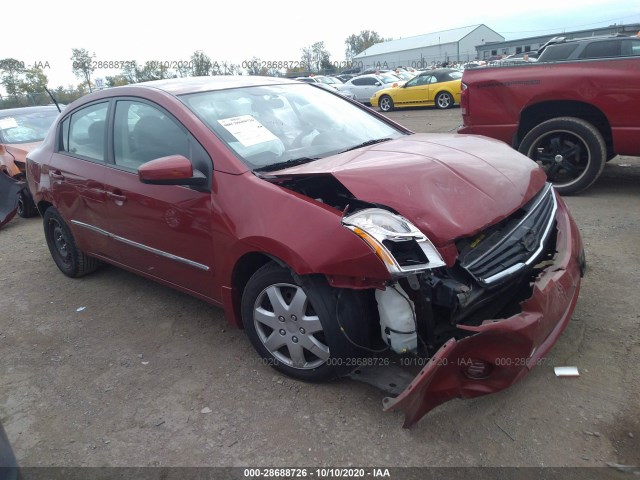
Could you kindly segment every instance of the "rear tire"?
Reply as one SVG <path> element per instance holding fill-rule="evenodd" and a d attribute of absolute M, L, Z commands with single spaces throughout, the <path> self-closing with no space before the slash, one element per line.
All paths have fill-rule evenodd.
<path fill-rule="evenodd" d="M 545 171 L 549 180 L 561 195 L 571 195 L 581 192 L 593 184 L 600 175 L 605 165 L 607 157 L 607 148 L 603 136 L 591 123 L 575 117 L 560 117 L 543 122 L 527 133 L 519 147 L 519 151 L 537 162 Z"/>
<path fill-rule="evenodd" d="M 435 106 L 440 109 L 447 109 L 453 107 L 454 104 L 454 100 L 451 94 L 447 92 L 441 92 L 436 95 L 435 100 Z"/>
<path fill-rule="evenodd" d="M 93 272 L 100 266 L 100 261 L 92 257 L 88 256 L 77 247 L 75 240 L 69 228 L 62 218 L 59 213 L 54 207 L 49 207 L 43 215 L 44 231 L 48 247 L 54 261 L 60 270 L 66 275 L 73 278 L 77 278 Z"/>

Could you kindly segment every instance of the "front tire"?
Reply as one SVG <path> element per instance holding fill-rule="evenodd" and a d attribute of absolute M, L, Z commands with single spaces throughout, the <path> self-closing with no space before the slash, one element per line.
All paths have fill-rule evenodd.
<path fill-rule="evenodd" d="M 600 175 L 605 165 L 607 157 L 607 148 L 603 136 L 592 124 L 581 119 L 572 117 L 560 117 L 543 122 L 527 133 L 519 147 L 519 151 L 537 162 L 545 171 L 549 180 L 560 194 L 567 195 L 579 193 L 593 184 Z"/>
<path fill-rule="evenodd" d="M 435 100 L 435 104 L 437 108 L 442 109 L 447 109 L 453 107 L 454 103 L 453 97 L 450 93 L 446 92 L 441 92 L 437 94 Z"/>
<path fill-rule="evenodd" d="M 385 112 L 389 112 L 393 110 L 394 108 L 394 103 L 391 97 L 387 95 L 383 95 L 379 100 L 378 104 L 381 111 Z"/>
<path fill-rule="evenodd" d="M 45 212 L 43 218 L 45 238 L 52 257 L 59 269 L 66 275 L 73 278 L 81 277 L 96 270 L 100 264 L 99 260 L 88 256 L 77 247 L 75 240 L 69 228 L 62 218 L 59 213 L 54 207 L 50 207 Z"/>
<path fill-rule="evenodd" d="M 245 330 L 253 346 L 267 364 L 290 377 L 306 381 L 317 382 L 330 380 L 349 373 L 358 365 L 354 359 L 362 356 L 362 352 L 350 342 L 341 330 L 341 325 L 348 332 L 350 338 L 360 345 L 364 343 L 364 325 L 358 325 L 356 320 L 362 321 L 363 312 L 360 308 L 356 292 L 344 290 L 338 305 L 339 290 L 329 286 L 321 275 L 300 277 L 292 274 L 290 270 L 275 263 L 269 263 L 258 270 L 249 280 L 242 296 L 242 318 Z"/>

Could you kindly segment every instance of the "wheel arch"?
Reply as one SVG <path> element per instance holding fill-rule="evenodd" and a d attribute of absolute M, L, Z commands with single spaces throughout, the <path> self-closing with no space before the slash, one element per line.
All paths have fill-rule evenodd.
<path fill-rule="evenodd" d="M 607 147 L 608 157 L 613 153 L 613 142 L 610 122 L 604 113 L 596 107 L 588 103 L 575 101 L 545 101 L 527 107 L 521 112 L 518 129 L 514 143 L 514 148 L 518 148 L 526 135 L 530 131 L 542 122 L 558 117 L 572 117 L 579 118 L 590 123 L 600 132 L 604 139 Z"/>
<path fill-rule="evenodd" d="M 438 96 L 444 93 L 448 94 L 450 96 L 451 100 L 451 104 L 449 108 L 453 107 L 456 103 L 456 96 L 449 88 L 445 87 L 441 87 L 433 96 L 433 104 L 437 106 L 437 100 Z"/>
<path fill-rule="evenodd" d="M 45 211 L 54 205 L 50 201 L 40 200 L 36 205 L 39 212 L 42 216 L 44 215 Z"/>
<path fill-rule="evenodd" d="M 242 295 L 251 276 L 264 265 L 270 262 L 274 262 L 281 266 L 290 268 L 283 260 L 273 255 L 263 252 L 257 252 L 255 251 L 246 253 L 238 259 L 233 268 L 231 275 L 231 303 L 230 307 L 231 311 L 226 312 L 232 324 L 235 324 L 238 328 L 243 328 L 241 313 L 241 303 Z"/>

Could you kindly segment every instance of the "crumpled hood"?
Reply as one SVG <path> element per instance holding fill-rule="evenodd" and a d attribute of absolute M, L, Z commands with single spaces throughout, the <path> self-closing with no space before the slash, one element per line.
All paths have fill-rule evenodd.
<path fill-rule="evenodd" d="M 42 141 L 27 143 L 19 144 L 5 144 L 4 149 L 18 160 L 18 161 L 25 162 L 25 158 L 28 153 L 42 144 Z"/>
<path fill-rule="evenodd" d="M 533 162 L 502 142 L 479 136 L 451 134 L 414 134 L 399 139 L 318 160 L 311 163 L 274 172 L 278 176 L 302 176 L 324 174 L 331 174 L 359 199 L 384 205 L 392 208 L 411 221 L 437 246 L 442 246 L 457 238 L 472 235 L 508 216 L 533 197 L 542 187 L 546 180 L 544 172 Z"/>

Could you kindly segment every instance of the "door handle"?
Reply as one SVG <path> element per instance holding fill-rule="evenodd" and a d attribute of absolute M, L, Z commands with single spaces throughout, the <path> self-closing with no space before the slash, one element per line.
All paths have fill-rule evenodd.
<path fill-rule="evenodd" d="M 106 192 L 107 197 L 111 198 L 112 199 L 117 202 L 125 202 L 127 198 L 125 195 L 122 195 L 111 192 Z"/>
<path fill-rule="evenodd" d="M 54 172 L 50 172 L 50 177 L 53 179 L 60 180 L 64 180 L 65 177 L 58 171 Z"/>

